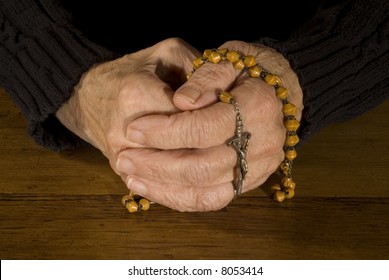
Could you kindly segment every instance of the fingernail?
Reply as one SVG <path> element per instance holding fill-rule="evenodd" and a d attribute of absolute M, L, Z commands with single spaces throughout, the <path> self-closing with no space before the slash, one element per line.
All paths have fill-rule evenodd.
<path fill-rule="evenodd" d="M 133 163 L 130 159 L 126 158 L 122 158 L 118 160 L 116 166 L 117 170 L 121 173 L 126 173 L 124 174 L 130 175 L 134 174 L 135 168 Z"/>
<path fill-rule="evenodd" d="M 146 196 L 147 194 L 147 189 L 145 185 L 141 182 L 138 180 L 134 178 L 129 178 L 127 182 L 127 188 L 131 190 L 136 194 L 142 196 Z"/>
<path fill-rule="evenodd" d="M 144 135 L 141 131 L 134 129 L 129 128 L 131 129 L 128 132 L 128 134 L 127 139 L 132 142 L 135 143 L 140 144 L 144 143 L 145 136 Z"/>
<path fill-rule="evenodd" d="M 200 91 L 195 89 L 191 87 L 187 87 L 189 88 L 185 88 L 181 89 L 176 93 L 175 98 L 181 98 L 186 100 L 193 104 L 199 99 L 200 95 Z"/>

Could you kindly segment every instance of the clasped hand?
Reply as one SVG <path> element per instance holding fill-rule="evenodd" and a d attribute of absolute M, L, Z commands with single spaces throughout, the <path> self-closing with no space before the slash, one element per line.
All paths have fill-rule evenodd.
<path fill-rule="evenodd" d="M 250 132 L 252 136 L 247 157 L 249 168 L 243 187 L 243 193 L 258 187 L 276 170 L 283 158 L 283 147 L 285 139 L 281 103 L 276 97 L 273 89 L 258 79 L 249 78 L 247 74 L 240 74 L 230 63 L 206 64 L 196 71 L 188 82 L 185 76 L 192 70 L 193 60 L 202 54 L 182 40 L 173 38 L 165 40 L 151 47 L 93 67 L 83 76 L 70 99 L 57 111 L 57 117 L 66 127 L 97 148 L 108 158 L 111 166 L 131 190 L 157 203 L 179 211 L 213 211 L 224 207 L 234 198 L 235 167 L 237 163 L 237 153 L 225 143 L 234 136 L 236 114 L 232 106 L 218 101 L 218 92 L 228 90 L 234 95 L 243 117 L 244 130 Z M 283 83 L 289 90 L 290 101 L 297 105 L 296 117 L 300 120 L 302 108 L 302 93 L 297 77 L 284 57 L 272 49 L 263 46 L 237 41 L 230 41 L 219 47 L 233 49 L 243 54 L 253 55 L 263 67 L 283 78 Z"/>

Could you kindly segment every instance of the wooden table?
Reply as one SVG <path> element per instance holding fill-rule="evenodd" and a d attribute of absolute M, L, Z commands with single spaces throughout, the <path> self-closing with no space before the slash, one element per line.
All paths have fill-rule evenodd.
<path fill-rule="evenodd" d="M 111 169 L 105 157 L 97 150 L 93 148 L 57 153 L 38 146 L 26 133 L 26 121 L 5 93 L 0 91 L 0 259 L 217 259 L 389 259 L 389 127 L 388 122 L 389 102 L 387 101 L 369 112 L 349 122 L 331 125 L 312 137 L 301 149 L 295 163 L 295 176 L 298 186 L 295 198 L 281 205 L 271 201 L 267 191 L 273 178 L 261 187 L 244 195 L 224 209 L 216 212 L 196 213 L 180 213 L 156 204 L 149 211 L 138 214 L 129 214 L 121 204 L 121 197 L 128 191 L 121 180 Z"/>

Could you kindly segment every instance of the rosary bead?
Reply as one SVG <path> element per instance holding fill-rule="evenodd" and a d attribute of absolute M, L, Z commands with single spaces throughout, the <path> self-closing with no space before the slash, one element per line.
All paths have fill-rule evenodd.
<path fill-rule="evenodd" d="M 299 137 L 296 135 L 288 135 L 286 138 L 285 144 L 288 146 L 295 146 L 299 141 Z"/>
<path fill-rule="evenodd" d="M 126 205 L 130 200 L 132 200 L 132 197 L 129 195 L 124 195 L 122 198 L 122 202 L 123 206 L 127 206 Z"/>
<path fill-rule="evenodd" d="M 292 178 L 290 177 L 285 177 L 281 180 L 283 181 L 281 182 L 284 187 L 289 187 L 293 182 Z"/>
<path fill-rule="evenodd" d="M 204 58 L 208 59 L 210 55 L 213 51 L 212 49 L 206 49 L 205 51 L 204 49 L 203 56 Z"/>
<path fill-rule="evenodd" d="M 219 49 L 219 52 L 222 56 L 222 60 L 226 60 L 227 59 L 226 55 L 228 51 L 228 49 L 226 48 L 222 48 L 224 49 Z"/>
<path fill-rule="evenodd" d="M 284 162 L 286 161 L 284 161 L 280 164 L 279 168 L 280 172 L 281 172 L 286 175 L 288 175 L 288 174 L 290 170 L 290 169 L 289 165 Z"/>
<path fill-rule="evenodd" d="M 243 70 L 245 67 L 245 65 L 243 61 L 241 60 L 239 60 L 234 63 L 233 64 L 235 69 L 239 70 Z"/>
<path fill-rule="evenodd" d="M 133 213 L 138 211 L 138 203 L 133 200 L 129 201 L 126 205 L 126 207 L 130 213 Z"/>
<path fill-rule="evenodd" d="M 285 103 L 283 106 L 282 110 L 285 115 L 295 115 L 296 111 L 296 106 L 292 103 Z"/>
<path fill-rule="evenodd" d="M 280 88 L 279 86 L 276 90 L 276 95 L 279 99 L 284 100 L 287 98 L 288 94 L 288 90 L 285 88 L 280 86 Z"/>
<path fill-rule="evenodd" d="M 146 211 L 150 208 L 150 204 L 149 200 L 148 200 L 144 198 L 143 198 L 139 200 L 139 205 L 140 205 L 142 210 Z"/>
<path fill-rule="evenodd" d="M 297 119 L 293 118 L 291 119 L 286 119 L 284 122 L 284 126 L 285 126 L 287 130 L 292 131 L 296 131 L 300 125 L 299 121 Z"/>
<path fill-rule="evenodd" d="M 228 92 L 224 91 L 219 93 L 219 98 L 222 102 L 227 103 L 231 103 L 234 98 L 232 94 Z"/>
<path fill-rule="evenodd" d="M 279 184 L 275 184 L 271 186 L 271 190 L 276 191 L 280 191 L 281 190 L 281 186 Z"/>
<path fill-rule="evenodd" d="M 226 55 L 228 60 L 232 63 L 234 63 L 240 59 L 240 55 L 235 51 L 231 50 L 233 51 L 228 51 L 227 55 Z"/>
<path fill-rule="evenodd" d="M 194 72 L 189 72 L 186 77 L 188 79 L 190 79 L 192 77 L 193 73 Z"/>
<path fill-rule="evenodd" d="M 296 158 L 297 157 L 297 153 L 295 149 L 287 149 L 285 152 L 285 156 L 288 160 L 292 160 Z"/>
<path fill-rule="evenodd" d="M 248 69 L 248 74 L 249 72 L 250 77 L 256 78 L 260 77 L 261 72 L 261 68 L 259 66 L 255 65 L 256 66 L 253 66 Z"/>
<path fill-rule="evenodd" d="M 271 86 L 275 86 L 277 85 L 281 86 L 282 82 L 280 78 L 276 75 L 268 73 L 264 78 L 265 82 L 269 85 Z"/>
<path fill-rule="evenodd" d="M 193 63 L 194 68 L 197 69 L 202 66 L 205 62 L 202 57 L 199 57 L 195 59 Z"/>
<path fill-rule="evenodd" d="M 254 56 L 248 55 L 250 56 L 246 56 L 243 61 L 245 65 L 247 68 L 252 67 L 255 65 L 256 65 L 256 60 Z"/>
<path fill-rule="evenodd" d="M 282 202 L 285 200 L 286 196 L 284 192 L 280 190 L 277 190 L 274 194 L 274 200 L 281 203 Z"/>
<path fill-rule="evenodd" d="M 220 53 L 215 51 L 212 51 L 208 58 L 209 61 L 215 64 L 217 64 L 222 58 Z"/>
<path fill-rule="evenodd" d="M 290 187 L 286 187 L 284 191 L 285 193 L 285 197 L 289 199 L 293 197 L 295 193 L 294 189 Z"/>

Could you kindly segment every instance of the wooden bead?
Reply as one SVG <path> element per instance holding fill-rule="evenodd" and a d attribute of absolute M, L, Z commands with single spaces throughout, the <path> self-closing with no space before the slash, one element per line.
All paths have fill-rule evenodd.
<path fill-rule="evenodd" d="M 292 160 L 296 158 L 297 157 L 297 153 L 295 149 L 287 149 L 285 152 L 285 156 L 288 160 Z"/>
<path fill-rule="evenodd" d="M 285 144 L 288 146 L 295 146 L 299 141 L 299 137 L 296 135 L 289 135 L 286 137 Z"/>
<path fill-rule="evenodd" d="M 299 121 L 298 120 L 293 118 L 294 119 L 287 119 L 284 121 L 284 125 L 287 130 L 290 131 L 296 131 L 300 125 Z"/>
<path fill-rule="evenodd" d="M 213 51 L 212 49 L 206 49 L 205 51 L 204 49 L 203 56 L 204 58 L 208 59 L 210 55 Z"/>
<path fill-rule="evenodd" d="M 203 65 L 205 63 L 202 57 L 199 57 L 195 59 L 193 63 L 194 68 L 197 69 Z"/>
<path fill-rule="evenodd" d="M 276 95 L 279 99 L 284 100 L 288 97 L 288 90 L 285 88 L 280 86 L 280 88 L 279 86 L 276 90 Z"/>
<path fill-rule="evenodd" d="M 233 63 L 235 69 L 239 70 L 243 70 L 245 67 L 245 65 L 243 61 L 241 60 L 236 61 L 234 64 Z"/>
<path fill-rule="evenodd" d="M 226 55 L 228 51 L 228 49 L 226 48 L 222 48 L 224 49 L 219 49 L 219 52 L 222 56 L 222 60 L 226 60 L 227 59 Z"/>
<path fill-rule="evenodd" d="M 290 168 L 288 164 L 287 165 L 284 161 L 280 164 L 279 168 L 280 172 L 281 172 L 285 175 L 288 175 L 289 174 Z"/>
<path fill-rule="evenodd" d="M 129 195 L 124 195 L 122 198 L 122 202 L 123 206 L 127 206 L 126 205 L 130 200 L 132 200 L 132 197 Z"/>
<path fill-rule="evenodd" d="M 243 61 L 246 67 L 248 68 L 253 66 L 256 65 L 256 61 L 254 56 L 248 55 L 250 56 L 246 56 Z"/>
<path fill-rule="evenodd" d="M 228 51 L 227 55 L 226 56 L 228 60 L 232 63 L 234 63 L 240 59 L 240 57 L 239 53 L 236 53 L 238 52 L 231 50 L 233 51 Z"/>
<path fill-rule="evenodd" d="M 138 211 L 138 203 L 133 200 L 129 201 L 126 205 L 126 207 L 130 213 L 133 213 Z"/>
<path fill-rule="evenodd" d="M 286 103 L 283 105 L 282 112 L 286 115 L 295 115 L 296 111 L 296 106 L 294 104 L 290 103 Z"/>
<path fill-rule="evenodd" d="M 282 202 L 285 200 L 286 196 L 284 192 L 280 190 L 277 190 L 274 194 L 274 200 L 281 203 Z"/>
<path fill-rule="evenodd" d="M 249 72 L 250 77 L 256 78 L 260 77 L 261 72 L 261 68 L 260 67 L 256 65 L 257 66 L 250 67 L 248 70 L 248 74 Z"/>
<path fill-rule="evenodd" d="M 220 53 L 215 51 L 212 51 L 208 58 L 209 61 L 215 64 L 217 64 L 222 58 Z"/>
<path fill-rule="evenodd" d="M 284 177 L 281 182 L 284 187 L 289 187 L 293 182 L 292 178 L 290 177 Z"/>
<path fill-rule="evenodd" d="M 189 72 L 191 73 L 188 73 L 186 77 L 188 81 L 193 75 L 193 71 Z"/>
<path fill-rule="evenodd" d="M 142 210 L 146 211 L 150 208 L 150 204 L 149 200 L 148 200 L 144 198 L 143 198 L 139 200 L 139 205 L 140 205 Z"/>
<path fill-rule="evenodd" d="M 234 98 L 234 97 L 231 93 L 224 91 L 219 93 L 219 98 L 222 102 L 227 103 L 231 103 Z"/>
<path fill-rule="evenodd" d="M 271 190 L 276 191 L 280 191 L 281 190 L 281 186 L 279 184 L 275 184 L 271 186 Z"/>
<path fill-rule="evenodd" d="M 276 75 L 268 73 L 264 78 L 265 82 L 269 85 L 273 86 L 278 85 L 280 86 L 282 83 L 281 79 Z"/>
<path fill-rule="evenodd" d="M 293 197 L 295 193 L 294 189 L 290 187 L 288 187 L 284 189 L 285 195 L 285 197 L 289 199 Z"/>

